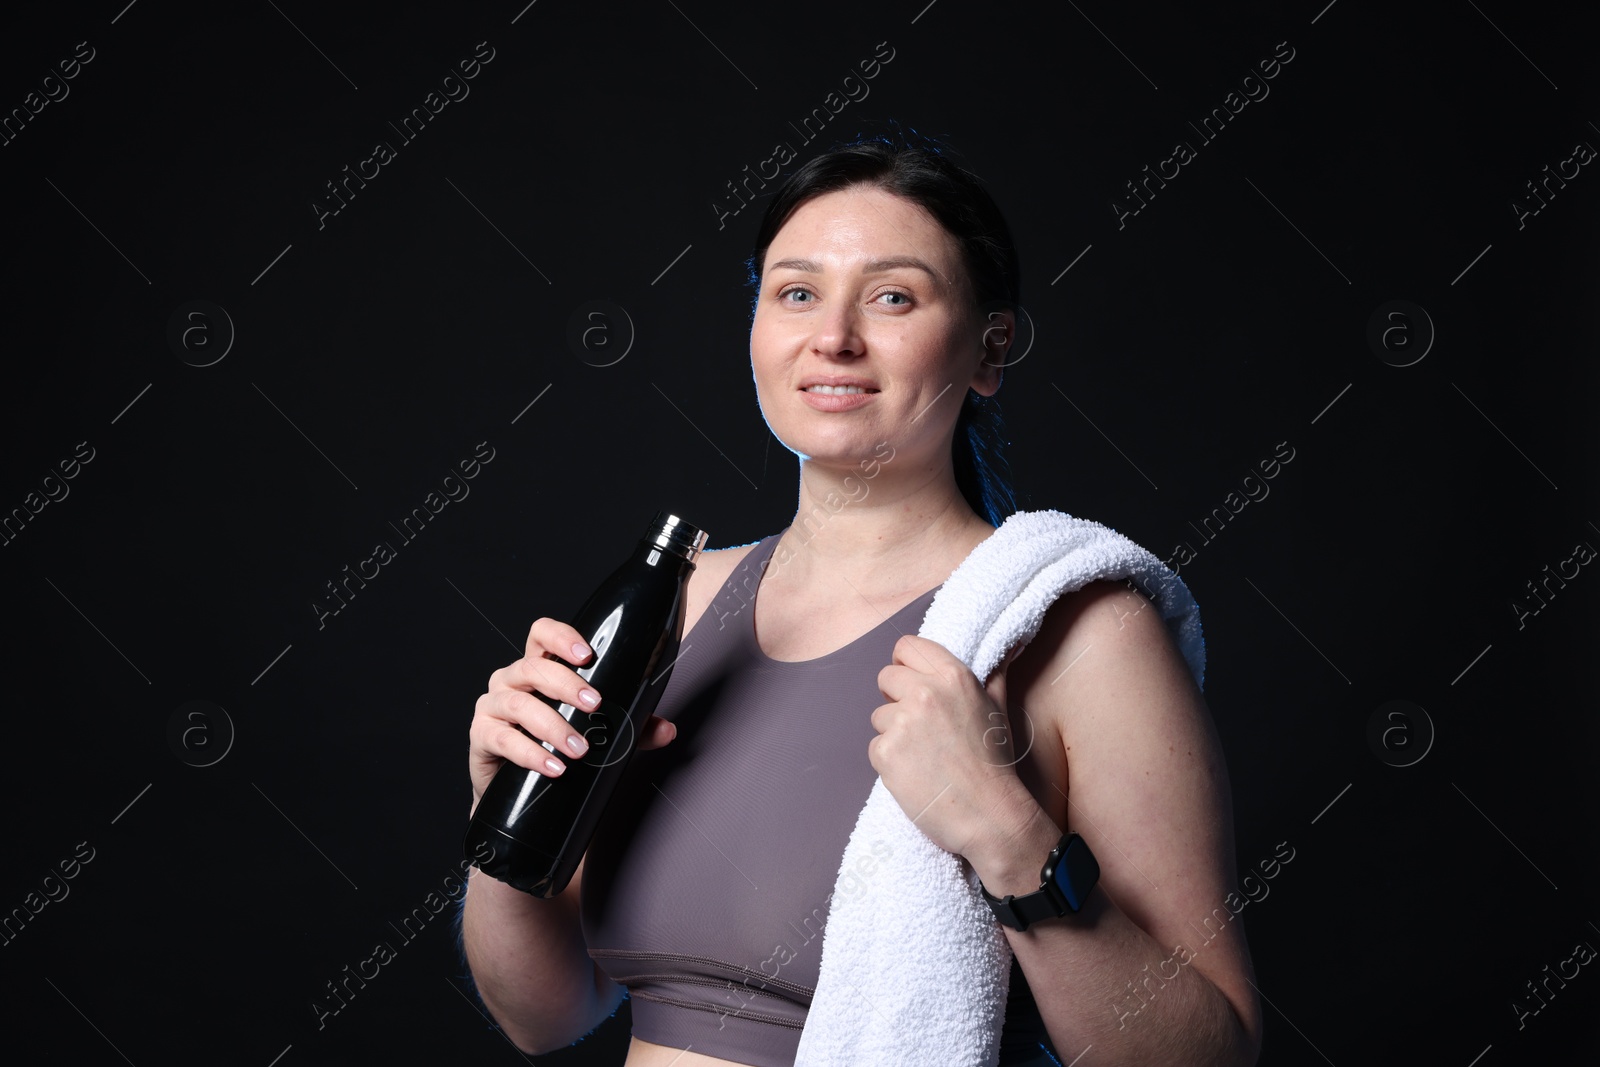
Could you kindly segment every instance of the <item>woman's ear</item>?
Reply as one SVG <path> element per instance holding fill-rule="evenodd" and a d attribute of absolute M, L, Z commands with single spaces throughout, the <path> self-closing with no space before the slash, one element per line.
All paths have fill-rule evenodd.
<path fill-rule="evenodd" d="M 993 396 L 1000 387 L 1009 351 L 1016 336 L 1016 320 L 1014 311 L 1008 308 L 989 310 L 981 324 L 981 339 L 982 357 L 975 370 L 969 386 L 983 397 Z"/>

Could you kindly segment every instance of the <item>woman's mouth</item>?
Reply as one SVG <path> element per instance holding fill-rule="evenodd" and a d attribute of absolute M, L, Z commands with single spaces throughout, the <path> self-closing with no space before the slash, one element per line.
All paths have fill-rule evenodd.
<path fill-rule="evenodd" d="M 812 385 L 800 391 L 807 404 L 817 410 L 832 412 L 852 410 L 870 403 L 878 394 L 878 390 L 869 390 L 860 386 L 832 386 Z"/>

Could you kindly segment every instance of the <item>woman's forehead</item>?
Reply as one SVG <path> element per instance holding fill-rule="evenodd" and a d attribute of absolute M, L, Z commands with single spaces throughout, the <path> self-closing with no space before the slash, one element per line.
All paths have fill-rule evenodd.
<path fill-rule="evenodd" d="M 959 254 L 954 237 L 920 204 L 875 187 L 853 187 L 816 196 L 798 206 L 778 231 L 767 251 L 767 262 L 775 268 L 780 262 L 801 270 L 848 269 L 869 263 L 880 270 L 896 266 L 933 268 L 937 272 L 946 272 L 958 264 Z"/>

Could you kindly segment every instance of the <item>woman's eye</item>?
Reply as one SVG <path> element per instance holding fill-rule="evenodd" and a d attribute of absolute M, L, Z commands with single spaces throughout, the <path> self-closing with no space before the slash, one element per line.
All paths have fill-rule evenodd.
<path fill-rule="evenodd" d="M 777 298 L 780 302 L 787 302 L 801 304 L 814 302 L 815 296 L 808 290 L 799 287 L 780 291 Z M 885 306 L 899 307 L 909 306 L 911 302 L 910 295 L 896 291 L 887 291 L 879 294 L 875 299 L 882 301 L 885 297 L 892 298 Z"/>

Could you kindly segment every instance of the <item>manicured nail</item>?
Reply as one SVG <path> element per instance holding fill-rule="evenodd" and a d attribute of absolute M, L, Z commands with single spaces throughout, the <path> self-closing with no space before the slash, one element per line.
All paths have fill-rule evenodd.
<path fill-rule="evenodd" d="M 590 650 L 588 646 L 581 641 L 573 643 L 572 648 L 572 652 L 575 660 L 581 661 L 589 656 Z"/>
<path fill-rule="evenodd" d="M 586 688 L 580 690 L 579 699 L 585 706 L 592 709 L 599 703 L 599 695 L 592 690 Z"/>
<path fill-rule="evenodd" d="M 564 767 L 560 762 L 554 759 L 546 759 L 545 766 L 551 775 L 558 775 L 563 772 Z"/>
<path fill-rule="evenodd" d="M 566 744 L 570 751 L 577 756 L 582 756 L 588 747 L 587 741 L 577 735 L 572 735 L 568 737 Z"/>

